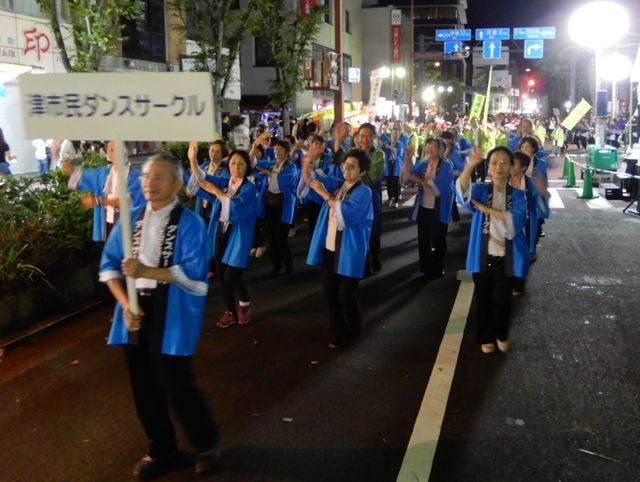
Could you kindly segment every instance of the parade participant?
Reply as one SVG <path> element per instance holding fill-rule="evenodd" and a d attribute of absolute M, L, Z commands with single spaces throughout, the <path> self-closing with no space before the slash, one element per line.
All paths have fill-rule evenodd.
<path fill-rule="evenodd" d="M 451 221 L 451 214 L 454 190 L 453 177 L 453 166 L 450 160 L 444 158 L 445 144 L 441 138 L 430 138 L 426 140 L 425 153 L 426 159 L 418 161 L 411 170 L 407 162 L 403 175 L 419 186 L 414 206 L 410 215 L 410 219 L 417 223 L 419 250 L 419 268 L 421 273 L 430 278 L 440 278 L 444 276 L 444 259 L 447 248 L 446 240 L 448 225 Z M 412 155 L 410 148 L 407 153 L 407 157 Z"/>
<path fill-rule="evenodd" d="M 369 123 L 363 123 L 359 128 L 357 135 L 358 147 L 364 151 L 369 157 L 370 161 L 370 166 L 363 178 L 363 182 L 371 188 L 372 194 L 371 198 L 373 210 L 373 223 L 369 240 L 369 257 L 367 273 L 380 271 L 381 267 L 380 257 L 381 239 L 382 185 L 382 177 L 384 166 L 384 154 L 382 150 L 375 147 L 374 143 L 376 136 L 376 131 L 374 126 Z"/>
<path fill-rule="evenodd" d="M 510 170 L 513 163 L 513 153 L 505 147 L 495 147 L 487 156 L 488 167 L 491 183 L 471 183 L 471 175 L 476 165 L 483 161 L 482 149 L 476 148 L 456 184 L 457 193 L 463 205 L 472 212 L 472 218 L 466 265 L 466 270 L 473 275 L 476 299 L 477 337 L 483 353 L 493 353 L 496 347 L 503 352 L 509 350 L 509 325 L 510 319 L 513 276 L 522 277 L 526 274 L 528 262 L 528 251 L 523 232 L 526 215 L 526 198 L 524 192 L 509 185 Z"/>
<path fill-rule="evenodd" d="M 313 236 L 307 259 L 308 264 L 323 267 L 323 288 L 329 312 L 329 323 L 333 338 L 329 345 L 332 348 L 339 348 L 347 342 L 356 340 L 360 335 L 362 327 L 362 319 L 356 295 L 359 280 L 364 277 L 366 257 L 373 219 L 372 196 L 371 189 L 362 181 L 370 166 L 370 160 L 367 154 L 358 148 L 348 152 L 342 166 L 344 179 L 320 175 L 313 171 L 310 157 L 305 158 L 302 177 L 298 189 L 299 195 L 303 198 L 307 196 L 311 187 L 324 201 Z"/>
<path fill-rule="evenodd" d="M 107 160 L 111 165 L 97 168 L 84 169 L 80 167 L 74 167 L 72 163 L 67 160 L 60 160 L 60 169 L 69 176 L 68 187 L 73 190 L 89 191 L 81 196 L 81 202 L 85 207 L 94 209 L 92 236 L 93 241 L 105 241 L 118 218 L 119 212 L 118 176 L 117 171 L 119 167 L 116 157 L 116 141 L 107 141 Z M 140 183 L 140 172 L 125 162 L 128 191 L 131 198 L 131 203 L 133 207 L 141 206 L 145 202 Z"/>
<path fill-rule="evenodd" d="M 519 124 L 517 128 L 517 134 L 508 141 L 507 147 L 513 152 L 517 151 L 520 143 L 523 138 L 529 136 L 535 137 L 532 120 L 526 119 L 522 119 Z"/>
<path fill-rule="evenodd" d="M 546 186 L 540 178 L 532 178 L 526 175 L 526 173 L 531 162 L 531 157 L 523 152 L 517 152 L 513 154 L 514 156 L 514 162 L 511 168 L 511 173 L 510 182 L 513 187 L 520 189 L 525 193 L 527 201 L 526 219 L 525 226 L 525 237 L 529 250 L 530 263 L 536 259 L 538 220 L 541 216 L 548 215 L 549 210 L 548 206 Z M 521 296 L 524 292 L 526 277 L 514 277 L 512 294 L 515 296 Z"/>
<path fill-rule="evenodd" d="M 331 155 L 329 159 L 324 162 L 322 167 L 327 175 L 335 177 L 342 177 L 341 165 L 344 160 L 345 154 L 351 147 L 350 137 L 351 129 L 350 125 L 345 122 L 339 122 L 334 125 L 331 133 L 332 137 L 326 141 L 326 147 L 329 151 Z"/>
<path fill-rule="evenodd" d="M 275 162 L 259 161 L 256 166 L 256 170 L 266 177 L 263 181 L 266 191 L 264 196 L 266 217 L 269 236 L 269 253 L 272 266 L 272 275 L 277 276 L 284 267 L 285 274 L 291 273 L 293 269 L 293 259 L 288 240 L 288 235 L 295 212 L 296 200 L 295 189 L 298 182 L 299 172 L 288 158 L 290 149 L 289 142 L 277 139 L 274 143 Z"/>
<path fill-rule="evenodd" d="M 310 137 L 310 144 L 306 154 L 311 166 L 312 171 L 322 175 L 328 174 L 321 168 L 327 165 L 330 161 L 332 154 L 330 150 L 325 147 L 326 145 L 324 137 L 318 134 L 315 134 Z M 324 201 L 313 189 L 304 199 L 301 199 L 305 210 L 308 221 L 308 231 L 311 240 L 321 208 Z M 340 173 L 340 178 L 343 176 Z"/>
<path fill-rule="evenodd" d="M 381 147 L 385 157 L 385 162 L 383 174 L 386 184 L 388 196 L 388 205 L 395 208 L 399 207 L 400 195 L 400 174 L 403 168 L 404 155 L 406 146 L 401 138 L 402 132 L 400 123 L 395 121 L 390 134 L 385 133 L 380 137 Z M 408 141 L 408 137 L 404 136 L 404 141 Z"/>
<path fill-rule="evenodd" d="M 540 149 L 540 146 L 536 137 L 531 136 L 527 136 L 522 138 L 518 146 L 518 150 L 530 156 L 532 160 L 532 166 L 531 176 L 536 182 L 539 181 L 543 183 L 546 189 L 548 182 L 547 166 L 544 160 L 546 153 Z M 544 220 L 549 218 L 549 211 L 540 215 L 538 222 L 537 239 L 545 236 L 542 227 Z"/>
<path fill-rule="evenodd" d="M 8 176 L 12 175 L 11 171 L 9 167 L 9 161 L 15 159 L 15 155 L 11 153 L 9 145 L 6 142 L 1 128 L 0 130 L 0 176 L 4 175 Z"/>
<path fill-rule="evenodd" d="M 229 165 L 230 177 L 206 175 L 197 165 L 196 155 L 198 146 L 197 142 L 190 142 L 188 155 L 193 175 L 187 187 L 189 193 L 207 197 L 213 204 L 211 218 L 207 233 L 206 255 L 215 260 L 216 271 L 226 308 L 216 324 L 217 327 L 226 328 L 236 323 L 247 324 L 251 319 L 251 300 L 242 276 L 244 270 L 248 265 L 249 255 L 253 242 L 255 223 L 258 212 L 258 194 L 254 184 L 247 179 L 250 169 L 250 160 L 246 151 L 232 150 L 229 156 Z"/>
<path fill-rule="evenodd" d="M 457 133 L 454 127 L 442 133 L 441 137 L 444 141 L 446 146 L 444 154 L 444 158 L 452 162 L 453 170 L 453 180 L 454 184 L 457 179 L 464 168 L 466 164 L 466 157 L 460 152 L 458 144 L 456 142 L 456 136 L 449 130 L 452 129 Z M 455 196 L 451 196 L 453 197 L 452 203 L 451 218 L 454 223 L 454 229 L 459 229 L 460 216 Z"/>
<path fill-rule="evenodd" d="M 207 287 L 206 281 L 207 263 L 204 223 L 194 213 L 180 205 L 177 195 L 182 186 L 182 169 L 178 161 L 169 154 L 163 153 L 150 158 L 143 167 L 142 184 L 146 205 L 136 207 L 131 214 L 133 233 L 133 259 L 124 259 L 121 224 L 117 224 L 105 244 L 100 265 L 100 280 L 107 285 L 117 302 L 108 341 L 108 345 L 122 345 L 129 374 L 137 415 L 150 442 L 147 454 L 136 464 L 133 475 L 141 479 L 154 478 L 175 468 L 179 458 L 174 427 L 170 417 L 170 405 L 181 422 L 190 441 L 198 450 L 195 468 L 196 473 L 202 475 L 214 470 L 220 456 L 218 428 L 210 415 L 207 403 L 195 383 L 192 365 L 192 359 L 200 333 Z M 138 314 L 132 313 L 123 276 L 135 277 L 140 309 Z"/>

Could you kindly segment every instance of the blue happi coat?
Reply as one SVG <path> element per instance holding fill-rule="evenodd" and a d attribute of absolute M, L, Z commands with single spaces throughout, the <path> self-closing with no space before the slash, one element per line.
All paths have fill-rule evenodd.
<path fill-rule="evenodd" d="M 296 194 L 295 190 L 299 179 L 299 171 L 292 162 L 288 161 L 284 163 L 281 172 L 277 174 L 278 187 L 283 194 L 283 203 L 281 221 L 286 224 L 292 224 L 297 200 Z M 253 174 L 258 178 L 263 177 L 259 183 L 262 189 L 261 196 L 263 200 L 268 190 L 268 176 L 257 172 Z M 257 166 L 263 169 L 271 170 L 276 165 L 276 161 L 266 161 L 262 160 L 258 162 Z"/>
<path fill-rule="evenodd" d="M 435 205 L 435 211 L 438 216 L 439 222 L 446 224 L 451 223 L 451 212 L 454 193 L 453 166 L 450 160 L 444 159 L 440 159 L 436 171 L 436 178 L 430 181 L 435 187 L 439 194 L 436 198 Z M 410 215 L 410 220 L 416 222 L 419 208 L 422 204 L 422 200 L 424 193 L 424 187 L 419 185 L 414 205 Z M 419 160 L 410 172 L 420 178 L 423 178 L 428 165 L 429 160 Z"/>
<path fill-rule="evenodd" d="M 194 353 L 200 335 L 207 287 L 208 258 L 205 254 L 206 233 L 202 219 L 188 209 L 183 209 L 179 221 L 170 270 L 177 282 L 168 284 L 164 329 L 161 346 L 161 353 L 168 355 L 188 356 Z M 121 265 L 124 256 L 123 251 L 121 225 L 118 220 L 105 245 L 99 268 L 101 279 L 117 277 L 122 278 Z M 116 304 L 108 341 L 108 345 L 121 345 L 130 343 L 130 334 L 125 325 L 122 307 Z M 132 226 L 139 217 L 145 205 L 133 210 L 131 214 Z"/>
<path fill-rule="evenodd" d="M 458 182 L 457 189 L 458 199 L 462 205 L 472 213 L 472 218 L 466 264 L 466 270 L 471 273 L 477 273 L 483 271 L 484 267 L 483 259 L 487 253 L 488 235 L 483 232 L 485 215 L 476 209 L 471 202 L 472 199 L 487 205 L 489 196 L 493 188 L 493 183 L 472 183 L 466 193 L 461 192 Z M 524 192 L 507 184 L 507 194 L 511 193 L 511 210 L 506 212 L 508 223 L 512 223 L 514 235 L 512 239 L 506 239 L 506 262 L 507 276 L 513 276 L 522 278 L 526 277 L 529 263 L 529 251 L 525 237 L 524 228 L 526 221 L 527 200 Z"/>
<path fill-rule="evenodd" d="M 536 253 L 538 225 L 538 219 L 548 218 L 549 208 L 547 199 L 539 193 L 530 177 L 525 175 L 525 192 L 527 200 L 527 219 L 525 227 L 525 235 L 530 253 Z"/>
<path fill-rule="evenodd" d="M 78 182 L 75 188 L 80 191 L 89 191 L 101 200 L 105 200 L 105 185 L 112 167 L 104 166 L 96 168 L 83 169 Z M 145 202 L 141 187 L 140 180 L 141 172 L 137 169 L 129 168 L 128 183 L 127 189 L 130 195 L 132 207 L 137 207 L 141 205 Z M 92 239 L 95 241 L 106 241 L 106 211 L 104 205 L 98 205 L 93 208 L 93 218 Z M 114 170 L 113 175 L 117 175 Z"/>
<path fill-rule="evenodd" d="M 223 161 L 223 163 L 221 164 L 213 175 L 223 177 L 229 178 L 230 176 L 227 163 Z M 195 214 L 203 215 L 204 210 L 202 206 L 203 197 L 197 197 L 195 203 L 194 208 Z M 192 175 L 191 171 L 185 169 L 183 175 L 183 185 L 187 186 L 190 180 Z M 209 165 L 209 162 L 203 162 L 199 167 L 203 172 L 207 172 L 207 169 Z"/>
<path fill-rule="evenodd" d="M 249 261 L 249 254 L 253 244 L 256 218 L 259 214 L 259 194 L 254 184 L 246 178 L 233 197 L 225 197 L 222 202 L 213 194 L 199 187 L 193 176 L 188 185 L 188 191 L 192 194 L 207 200 L 212 203 L 211 217 L 207 231 L 207 251 L 209 258 L 216 258 L 217 252 L 216 239 L 220 221 L 227 221 L 231 224 L 228 227 L 228 238 L 222 259 L 222 263 L 239 268 L 247 268 Z M 204 178 L 226 192 L 230 181 L 230 177 L 220 176 L 208 176 Z"/>
<path fill-rule="evenodd" d="M 349 192 L 344 200 L 335 202 L 335 210 L 338 229 L 336 240 L 336 261 L 335 272 L 340 275 L 360 279 L 364 277 L 365 263 L 373 220 L 372 193 L 369 187 L 359 181 Z M 313 266 L 322 266 L 324 258 L 324 252 L 328 227 L 330 208 L 329 203 L 323 202 L 310 245 L 306 263 Z M 341 179 L 318 175 L 314 173 L 313 177 L 321 181 L 330 193 L 336 193 L 344 181 Z M 298 190 L 302 198 L 306 196 L 311 189 L 302 179 Z"/>

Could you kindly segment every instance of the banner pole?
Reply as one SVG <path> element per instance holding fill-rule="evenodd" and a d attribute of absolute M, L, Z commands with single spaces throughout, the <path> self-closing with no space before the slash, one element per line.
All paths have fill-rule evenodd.
<path fill-rule="evenodd" d="M 118 191 L 121 229 L 124 255 L 125 259 L 132 258 L 132 234 L 131 225 L 130 202 L 128 190 L 128 184 L 127 167 L 125 163 L 125 159 L 124 142 L 116 138 L 114 139 L 116 150 L 116 156 L 118 183 Z M 135 315 L 139 315 L 139 308 L 135 280 L 134 278 L 127 276 L 126 279 L 127 292 L 129 301 L 129 310 Z"/>

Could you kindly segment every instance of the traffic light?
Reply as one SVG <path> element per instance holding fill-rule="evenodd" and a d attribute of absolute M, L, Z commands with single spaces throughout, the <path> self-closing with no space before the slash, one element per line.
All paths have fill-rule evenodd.
<path fill-rule="evenodd" d="M 530 93 L 534 93 L 535 92 L 535 88 L 537 84 L 537 82 L 535 78 L 531 77 L 527 80 L 527 86 Z"/>

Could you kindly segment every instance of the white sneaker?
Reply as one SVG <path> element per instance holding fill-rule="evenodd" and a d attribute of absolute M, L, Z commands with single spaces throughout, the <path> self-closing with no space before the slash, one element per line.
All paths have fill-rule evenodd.
<path fill-rule="evenodd" d="M 394 208 L 398 208 L 399 207 L 399 203 L 400 202 L 396 201 L 393 206 Z"/>
<path fill-rule="evenodd" d="M 289 229 L 288 233 L 288 237 L 291 238 L 295 237 L 296 233 L 296 227 Z"/>
<path fill-rule="evenodd" d="M 266 247 L 262 246 L 257 248 L 255 253 L 255 257 L 258 258 L 263 257 L 267 250 Z"/>
<path fill-rule="evenodd" d="M 254 257 L 256 254 L 256 248 L 252 248 L 250 251 L 250 257 Z"/>

